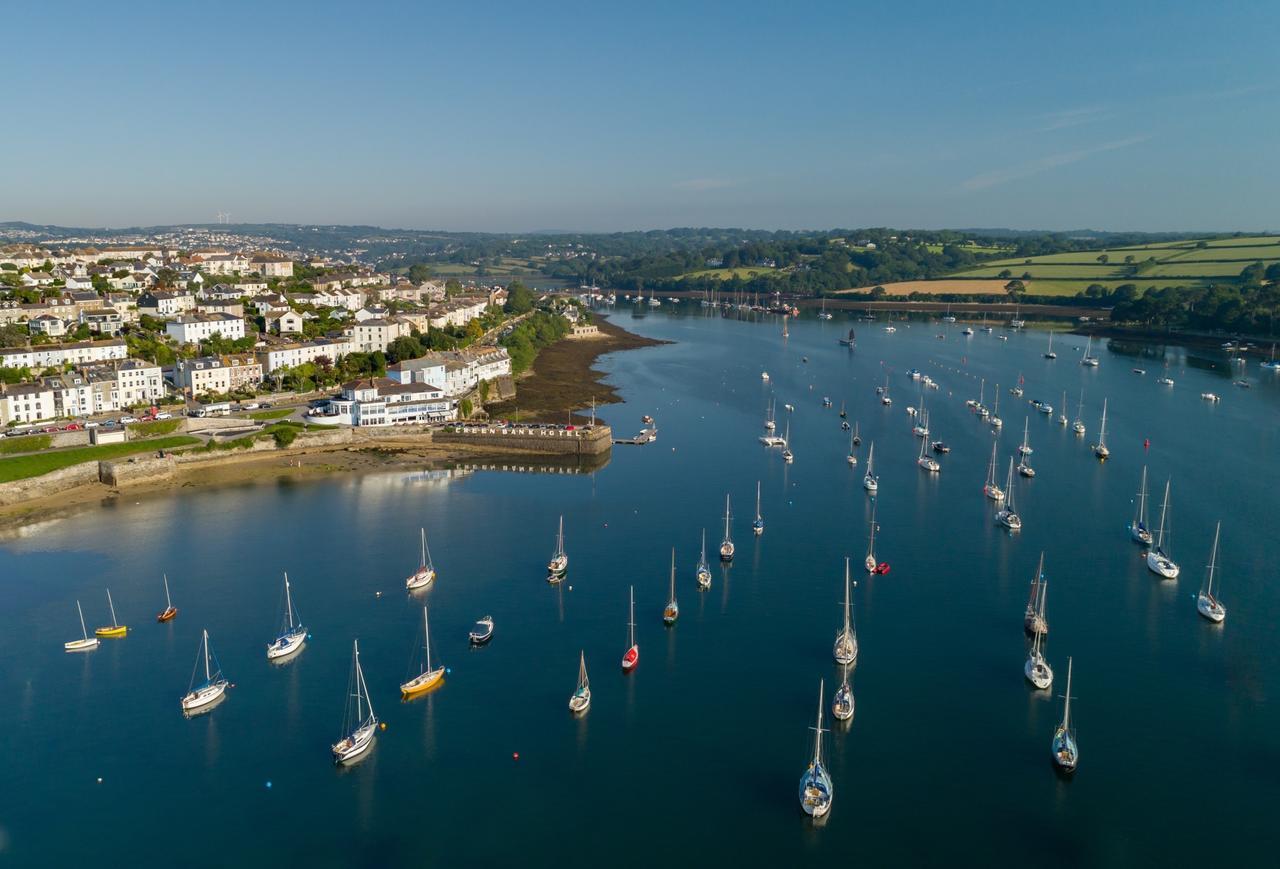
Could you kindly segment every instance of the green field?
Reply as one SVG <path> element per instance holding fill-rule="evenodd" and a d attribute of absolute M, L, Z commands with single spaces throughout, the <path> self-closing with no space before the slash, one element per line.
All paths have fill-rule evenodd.
<path fill-rule="evenodd" d="M 992 255 L 1004 253 L 1011 253 L 1013 248 L 1005 246 L 991 246 L 962 244 L 958 246 L 976 255 Z M 926 249 L 933 253 L 942 253 L 945 245 L 938 243 L 925 243 Z"/>
<path fill-rule="evenodd" d="M 181 425 L 182 419 L 170 419 L 132 424 L 127 427 L 133 437 L 148 438 L 171 434 Z"/>
<path fill-rule="evenodd" d="M 176 436 L 151 440 L 101 445 L 38 453 L 31 455 L 0 459 L 0 483 L 38 476 L 84 462 L 113 459 L 141 453 L 190 445 L 199 442 L 198 438 L 187 436 Z"/>
<path fill-rule="evenodd" d="M 52 436 L 45 434 L 28 436 L 0 439 L 0 454 L 11 454 L 38 451 L 48 449 L 52 442 Z"/>
<path fill-rule="evenodd" d="M 1280 236 L 1249 237 L 1207 240 L 1202 248 L 1195 239 L 1125 248 L 1114 248 L 1053 254 L 1031 258 L 994 260 L 977 267 L 958 272 L 945 278 L 994 278 L 1002 271 L 1008 270 L 1015 280 L 1029 273 L 1028 295 L 1076 295 L 1095 282 L 1110 289 L 1123 284 L 1133 284 L 1144 290 L 1152 286 L 1186 285 L 1202 286 L 1238 278 L 1242 270 L 1253 262 L 1270 263 L 1280 261 Z M 1100 264 L 1097 258 L 1104 254 L 1109 260 Z M 1136 274 L 1127 274 L 1135 265 L 1139 267 Z M 1133 257 L 1133 264 L 1125 263 L 1125 257 Z"/>
<path fill-rule="evenodd" d="M 678 279 L 708 277 L 720 280 L 733 278 L 748 279 L 761 276 L 767 276 L 777 271 L 774 269 L 763 267 L 739 267 L 735 268 L 728 268 L 706 269 L 680 275 Z"/>

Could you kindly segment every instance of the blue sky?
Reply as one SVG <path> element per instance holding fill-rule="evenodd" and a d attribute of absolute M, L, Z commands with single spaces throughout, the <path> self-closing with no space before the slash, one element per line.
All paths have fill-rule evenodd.
<path fill-rule="evenodd" d="M 1280 71 L 1275 63 L 1280 7 L 1274 2 L 1167 3 L 750 3 L 328 3 L 70 3 L 53 1 L 9 7 L 0 66 L 12 110 L 0 146 L 0 219 L 96 226 L 213 221 L 220 210 L 237 221 L 338 223 L 465 230 L 622 229 L 698 225 L 788 228 L 841 226 L 1079 228 L 1184 230 L 1280 229 Z"/>

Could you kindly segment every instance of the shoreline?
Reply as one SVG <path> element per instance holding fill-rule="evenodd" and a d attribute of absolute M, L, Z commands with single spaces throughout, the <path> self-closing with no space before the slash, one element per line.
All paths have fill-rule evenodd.
<path fill-rule="evenodd" d="M 388 437 L 380 443 L 307 447 L 259 452 L 236 451 L 214 460 L 179 468 L 173 478 L 116 485 L 92 482 L 0 507 L 0 539 L 16 537 L 26 528 L 43 522 L 65 518 L 95 507 L 110 507 L 128 497 L 154 497 L 203 488 L 324 479 L 338 475 L 421 470 L 448 470 L 467 463 L 561 472 L 583 469 L 596 470 L 609 462 L 607 452 L 599 463 L 510 448 L 500 450 L 454 443 L 438 444 L 406 434 Z M 532 368 L 518 379 L 517 400 L 488 406 L 491 418 L 526 401 L 530 406 L 518 409 L 523 420 L 561 418 L 568 412 L 590 404 L 593 395 L 598 405 L 620 402 L 616 389 L 602 382 L 605 374 L 593 367 L 598 357 L 610 353 L 669 343 L 636 335 L 598 316 L 594 320 L 603 337 L 582 339 L 565 338 L 540 352 Z M 576 423 L 587 419 L 573 413 Z"/>
<path fill-rule="evenodd" d="M 599 328 L 601 336 L 593 338 L 566 338 L 542 350 L 529 370 L 516 379 L 516 399 L 485 405 L 490 419 L 517 419 L 524 421 L 561 423 L 567 419 L 576 424 L 588 422 L 589 417 L 576 412 L 595 401 L 597 407 L 621 402 L 621 398 L 615 387 L 604 382 L 606 374 L 595 367 L 597 360 L 606 354 L 666 344 L 671 342 L 639 336 L 598 314 L 593 314 L 591 322 Z"/>

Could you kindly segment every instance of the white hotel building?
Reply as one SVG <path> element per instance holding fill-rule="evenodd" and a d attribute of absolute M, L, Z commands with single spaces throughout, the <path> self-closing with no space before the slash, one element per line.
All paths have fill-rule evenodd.
<path fill-rule="evenodd" d="M 387 378 L 363 378 L 343 385 L 339 396 L 312 411 L 308 416 L 308 421 L 324 424 L 362 427 L 419 424 L 450 420 L 456 416 L 456 402 L 447 397 L 441 389 L 430 384 L 400 383 Z"/>
<path fill-rule="evenodd" d="M 103 341 L 88 341 L 57 345 L 44 345 L 0 350 L 0 367 L 25 367 L 36 370 L 67 365 L 83 365 L 127 358 L 127 343 L 121 338 Z"/>
<path fill-rule="evenodd" d="M 313 361 L 323 356 L 335 362 L 353 351 L 351 342 L 344 339 L 339 340 L 322 340 L 275 346 L 257 352 L 256 356 L 261 363 L 264 374 L 269 374 L 283 368 L 289 368 Z"/>
<path fill-rule="evenodd" d="M 244 319 L 230 314 L 195 314 L 180 316 L 165 323 L 166 334 L 181 343 L 197 343 L 209 339 L 215 334 L 220 334 L 224 339 L 237 340 L 244 338 L 246 333 Z"/>

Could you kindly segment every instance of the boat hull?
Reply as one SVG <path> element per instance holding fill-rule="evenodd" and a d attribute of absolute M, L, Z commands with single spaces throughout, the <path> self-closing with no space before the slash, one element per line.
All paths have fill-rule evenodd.
<path fill-rule="evenodd" d="M 178 611 L 176 607 L 170 607 L 158 614 L 156 620 L 161 623 L 169 621 L 176 617 Z"/>
<path fill-rule="evenodd" d="M 64 643 L 64 650 L 68 652 L 77 652 L 90 651 L 98 648 L 100 644 L 100 640 L 95 637 L 75 640 Z"/>
<path fill-rule="evenodd" d="M 811 764 L 802 778 L 800 786 L 800 799 L 802 810 L 808 815 L 816 819 L 824 817 L 830 810 L 833 799 L 833 788 L 830 776 L 822 766 Z"/>
<path fill-rule="evenodd" d="M 305 628 L 300 627 L 293 632 L 282 635 L 266 648 L 266 656 L 269 661 L 279 660 L 299 652 L 305 644 L 307 633 Z"/>
<path fill-rule="evenodd" d="M 710 571 L 704 568 L 705 569 L 699 569 L 696 574 L 696 581 L 700 589 L 707 589 L 711 587 L 712 577 Z"/>
<path fill-rule="evenodd" d="M 103 638 L 119 638 L 127 636 L 128 626 L 111 626 L 109 627 L 100 627 L 95 630 L 95 636 Z"/>
<path fill-rule="evenodd" d="M 402 698 L 411 698 L 425 693 L 442 684 L 446 669 L 443 666 L 421 674 L 413 679 L 400 685 Z"/>
<path fill-rule="evenodd" d="M 349 764 L 359 759 L 373 747 L 375 741 L 377 720 L 373 719 L 370 723 L 359 728 L 346 738 L 335 744 L 330 748 L 336 765 Z"/>
<path fill-rule="evenodd" d="M 1221 604 L 1205 595 L 1199 594 L 1197 600 L 1197 610 L 1203 617 L 1214 623 L 1220 623 L 1224 621 L 1226 613 L 1225 609 Z"/>
<path fill-rule="evenodd" d="M 228 683 L 224 680 L 220 680 L 189 693 L 181 699 L 181 705 L 183 712 L 189 714 L 206 708 L 217 702 L 224 696 Z"/>
<path fill-rule="evenodd" d="M 1052 754 L 1055 764 L 1065 772 L 1073 772 L 1077 768 L 1079 753 L 1074 740 L 1060 725 L 1055 733 L 1052 744 Z"/>
<path fill-rule="evenodd" d="M 575 692 L 571 697 L 568 704 L 571 712 L 575 714 L 581 714 L 585 712 L 589 709 L 591 700 L 590 690 L 586 689 L 584 693 Z"/>
<path fill-rule="evenodd" d="M 1024 674 L 1028 682 L 1040 690 L 1047 690 L 1051 687 L 1053 679 L 1052 671 L 1048 665 L 1031 658 L 1024 664 Z"/>
<path fill-rule="evenodd" d="M 727 542 L 721 546 L 719 554 L 720 560 L 723 562 L 728 562 L 732 561 L 735 553 L 735 546 L 731 543 Z"/>
<path fill-rule="evenodd" d="M 836 694 L 833 699 L 832 708 L 832 714 L 837 720 L 844 721 L 849 721 L 854 716 L 854 700 L 852 692 L 842 687 Z"/>
<path fill-rule="evenodd" d="M 436 577 L 436 573 L 434 569 L 424 568 L 419 570 L 406 579 L 406 589 L 411 591 L 425 588 L 431 584 Z"/>
<path fill-rule="evenodd" d="M 1176 579 L 1180 573 L 1180 567 L 1166 556 L 1158 552 L 1152 551 L 1147 553 L 1146 562 L 1149 570 L 1165 579 Z"/>
<path fill-rule="evenodd" d="M 1023 527 L 1020 517 L 1016 513 L 1006 510 L 997 512 L 996 519 L 999 524 L 1009 530 L 1019 530 Z"/>
<path fill-rule="evenodd" d="M 621 664 L 623 671 L 632 671 L 638 664 L 638 655 L 639 657 L 638 645 L 635 645 L 627 650 L 622 659 Z"/>

